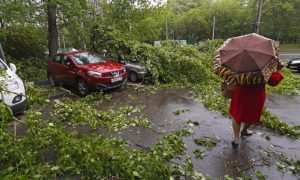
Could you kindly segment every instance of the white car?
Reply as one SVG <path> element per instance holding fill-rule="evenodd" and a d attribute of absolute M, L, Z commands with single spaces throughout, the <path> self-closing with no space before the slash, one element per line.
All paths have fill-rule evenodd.
<path fill-rule="evenodd" d="M 0 74 L 0 102 L 2 102 L 10 107 L 14 115 L 16 114 L 23 113 L 27 108 L 25 92 L 25 89 L 23 81 L 17 76 L 16 71 L 16 66 L 10 62 L 9 67 L 1 58 L 0 60 L 0 72 L 1 70 Z"/>

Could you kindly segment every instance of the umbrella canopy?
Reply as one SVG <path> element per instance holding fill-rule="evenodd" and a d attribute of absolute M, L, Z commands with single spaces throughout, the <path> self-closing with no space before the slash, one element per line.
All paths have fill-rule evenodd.
<path fill-rule="evenodd" d="M 271 39 L 253 33 L 228 39 L 224 43 L 216 52 L 214 58 L 214 72 L 225 79 L 228 82 L 232 84 L 257 84 L 266 83 L 270 77 L 273 71 L 275 71 L 278 63 L 279 63 L 278 54 L 278 50 L 279 44 L 275 41 Z"/>

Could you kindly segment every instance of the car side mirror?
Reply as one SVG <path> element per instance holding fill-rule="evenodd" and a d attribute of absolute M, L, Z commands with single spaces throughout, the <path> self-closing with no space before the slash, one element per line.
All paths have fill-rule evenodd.
<path fill-rule="evenodd" d="M 15 73 L 17 72 L 17 69 L 15 64 L 11 63 L 10 62 L 9 66 L 11 70 Z"/>

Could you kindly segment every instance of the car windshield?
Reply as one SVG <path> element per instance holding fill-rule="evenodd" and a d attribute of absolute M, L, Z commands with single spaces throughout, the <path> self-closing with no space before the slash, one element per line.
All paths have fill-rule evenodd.
<path fill-rule="evenodd" d="M 76 63 L 79 65 L 93 64 L 101 62 L 105 62 L 99 54 L 95 53 L 85 52 L 80 53 L 72 54 L 72 56 Z"/>

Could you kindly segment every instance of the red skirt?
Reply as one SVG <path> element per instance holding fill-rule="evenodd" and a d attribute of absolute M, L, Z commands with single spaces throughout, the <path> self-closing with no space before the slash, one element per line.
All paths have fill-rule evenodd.
<path fill-rule="evenodd" d="M 257 123 L 260 121 L 260 117 L 262 112 L 265 100 L 266 99 L 265 84 L 261 84 L 257 85 L 253 85 L 235 86 L 233 90 L 231 101 L 230 109 L 229 111 L 232 116 L 235 120 L 239 122 L 252 123 Z"/>
<path fill-rule="evenodd" d="M 252 123 L 258 123 L 260 120 L 261 115 L 266 97 L 265 84 L 260 84 L 256 85 L 245 85 L 241 86 L 239 85 L 234 87 L 232 94 L 231 103 L 229 112 L 235 120 L 239 122 Z M 273 72 L 270 78 L 267 83 L 268 85 L 273 86 L 277 86 L 283 78 L 282 74 L 277 72 Z"/>

